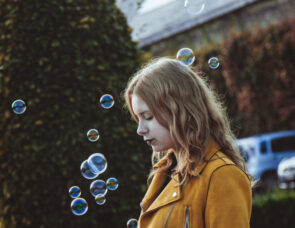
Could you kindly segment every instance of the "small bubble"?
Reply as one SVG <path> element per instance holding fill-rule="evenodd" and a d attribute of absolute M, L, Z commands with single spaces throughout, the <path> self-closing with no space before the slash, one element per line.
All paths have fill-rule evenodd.
<path fill-rule="evenodd" d="M 112 95 L 108 94 L 103 95 L 100 99 L 100 103 L 103 108 L 108 109 L 112 108 L 114 104 L 114 100 Z"/>
<path fill-rule="evenodd" d="M 217 69 L 220 63 L 219 64 L 219 59 L 217 57 L 213 57 L 208 60 L 208 64 L 211 69 Z"/>
<path fill-rule="evenodd" d="M 112 191 L 117 189 L 119 185 L 118 180 L 116 178 L 113 177 L 109 178 L 106 182 L 107 187 L 109 190 L 113 190 Z"/>
<path fill-rule="evenodd" d="M 75 198 L 79 197 L 81 195 L 81 191 L 79 187 L 77 186 L 73 186 L 69 189 L 69 193 L 70 197 Z"/>
<path fill-rule="evenodd" d="M 87 212 L 88 208 L 88 205 L 85 199 L 81 198 L 78 198 L 74 199 L 71 203 L 71 209 L 73 213 L 73 214 L 78 215 L 78 216 L 83 215 Z"/>
<path fill-rule="evenodd" d="M 188 66 L 190 65 L 194 62 L 195 58 L 193 51 L 189 48 L 183 48 L 181 49 L 177 52 L 176 59 L 182 63 Z"/>
<path fill-rule="evenodd" d="M 99 174 L 100 173 L 96 173 L 92 172 L 92 170 L 89 165 L 87 160 L 83 161 L 80 167 L 81 172 L 82 176 L 86 178 L 87 179 L 92 179 L 96 178 Z"/>
<path fill-rule="evenodd" d="M 103 180 L 96 180 L 92 182 L 90 186 L 90 191 L 91 193 L 94 197 L 99 194 L 104 195 L 106 194 L 108 190 L 106 184 Z"/>
<path fill-rule="evenodd" d="M 138 227 L 138 223 L 136 219 L 132 218 L 133 219 L 129 219 L 127 222 L 127 228 L 137 228 Z"/>
<path fill-rule="evenodd" d="M 203 11 L 205 7 L 205 1 L 203 0 L 185 0 L 184 6 L 187 12 L 191 15 L 197 15 L 203 12 Z"/>
<path fill-rule="evenodd" d="M 93 173 L 100 174 L 104 172 L 107 168 L 107 163 L 106 159 L 104 155 L 100 153 L 95 153 L 88 157 L 88 163 L 90 168 Z"/>
<path fill-rule="evenodd" d="M 15 100 L 12 104 L 12 109 L 15 114 L 23 114 L 26 110 L 26 105 L 24 101 L 22 100 Z"/>
<path fill-rule="evenodd" d="M 99 130 L 94 129 L 90 129 L 87 133 L 87 137 L 89 141 L 94 142 L 98 140 L 100 136 L 99 132 L 97 131 Z"/>
<path fill-rule="evenodd" d="M 95 200 L 98 205 L 103 205 L 106 201 L 105 195 L 101 194 L 99 194 L 95 196 Z"/>

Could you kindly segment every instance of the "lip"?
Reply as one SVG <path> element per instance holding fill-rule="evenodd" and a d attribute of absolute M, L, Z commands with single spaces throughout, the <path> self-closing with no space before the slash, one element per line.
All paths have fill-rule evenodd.
<path fill-rule="evenodd" d="M 151 139 L 149 140 L 145 140 L 148 145 L 151 146 L 153 143 L 155 139 Z"/>

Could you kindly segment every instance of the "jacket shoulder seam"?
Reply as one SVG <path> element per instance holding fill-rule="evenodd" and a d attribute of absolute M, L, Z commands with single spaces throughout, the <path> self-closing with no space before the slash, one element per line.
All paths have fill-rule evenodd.
<path fill-rule="evenodd" d="M 205 226 L 205 216 L 207 204 L 209 190 L 212 178 L 212 177 L 215 172 L 216 171 L 222 167 L 227 166 L 237 166 L 234 164 L 225 164 L 223 165 L 222 165 L 213 170 L 210 176 L 210 177 L 206 193 L 206 197 L 204 207 L 204 211 L 203 216 L 204 228 Z"/>

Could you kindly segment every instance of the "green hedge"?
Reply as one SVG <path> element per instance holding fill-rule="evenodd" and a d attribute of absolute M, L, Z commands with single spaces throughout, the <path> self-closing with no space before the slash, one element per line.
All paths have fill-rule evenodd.
<path fill-rule="evenodd" d="M 116 7 L 113 0 L 0 0 L 1 15 L 0 28 L 0 179 L 0 226 L 5 228 L 22 227 L 125 227 L 127 219 L 139 216 L 139 203 L 145 193 L 147 173 L 150 163 L 150 152 L 147 147 L 142 147 L 142 140 L 136 134 L 136 125 L 131 120 L 129 114 L 122 110 L 123 101 L 120 94 L 126 85 L 129 77 L 139 67 L 141 55 L 130 35 L 131 29 L 127 27 L 126 19 Z M 80 172 L 80 164 L 91 154 L 97 152 L 104 153 L 108 162 L 108 170 L 99 177 L 104 180 L 112 176 L 116 177 L 120 183 L 117 191 L 108 193 L 106 204 L 98 207 L 89 191 L 91 180 L 84 179 Z M 89 207 L 88 212 L 83 216 L 74 216 L 70 209 L 71 198 L 67 195 L 71 185 L 79 185 L 82 190 L 82 196 L 88 201 Z M 99 98 L 106 93 L 113 94 L 116 104 L 108 111 L 99 106 Z M 11 104 L 16 99 L 23 99 L 27 105 L 27 111 L 21 115 L 14 114 L 11 109 Z M 87 140 L 86 133 L 90 128 L 97 128 L 101 134 L 100 140 L 94 144 Z"/>
<path fill-rule="evenodd" d="M 290 191 L 278 192 L 257 197 L 253 202 L 252 214 L 251 221 L 251 228 L 288 228 L 295 227 L 294 210 L 295 212 L 295 191 Z"/>
<path fill-rule="evenodd" d="M 267 29 L 254 30 L 249 32 L 234 36 L 224 45 L 223 54 L 224 58 L 223 73 L 227 86 L 232 96 L 236 97 L 237 103 L 237 115 L 241 116 L 242 123 L 241 135 L 247 136 L 258 133 L 283 130 L 290 130 L 295 128 L 295 108 L 294 104 L 295 94 L 295 82 L 294 78 L 295 72 L 294 58 L 295 54 L 295 17 L 290 19 L 268 27 Z"/>

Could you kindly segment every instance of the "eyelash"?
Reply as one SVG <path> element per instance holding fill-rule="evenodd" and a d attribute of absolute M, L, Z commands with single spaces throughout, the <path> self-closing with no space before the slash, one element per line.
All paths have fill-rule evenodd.
<path fill-rule="evenodd" d="M 152 120 L 153 117 L 152 116 L 147 118 L 145 119 L 147 120 Z"/>

